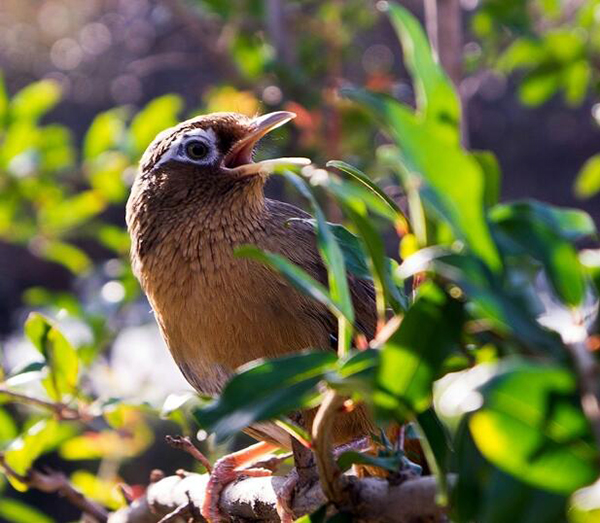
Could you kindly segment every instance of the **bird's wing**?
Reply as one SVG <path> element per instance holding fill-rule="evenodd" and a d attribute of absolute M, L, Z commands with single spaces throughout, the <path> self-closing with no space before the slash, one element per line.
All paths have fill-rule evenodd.
<path fill-rule="evenodd" d="M 327 286 L 327 271 L 318 250 L 315 231 L 311 215 L 292 205 L 274 200 L 267 200 L 267 209 L 271 216 L 272 228 L 269 232 L 272 237 L 274 250 L 301 267 L 323 285 Z M 355 310 L 356 326 L 369 340 L 374 338 L 377 320 L 374 289 L 372 283 L 348 273 L 348 280 Z M 327 313 L 327 319 L 323 318 L 329 327 L 333 337 L 337 334 L 337 323 L 331 314 Z M 315 313 L 324 314 L 318 309 L 314 309 Z"/>

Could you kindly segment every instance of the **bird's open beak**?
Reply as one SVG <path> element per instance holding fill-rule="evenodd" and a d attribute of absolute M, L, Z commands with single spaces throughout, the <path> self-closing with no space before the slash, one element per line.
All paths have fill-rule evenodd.
<path fill-rule="evenodd" d="M 266 175 L 272 172 L 276 166 L 293 165 L 307 166 L 312 162 L 307 158 L 280 158 L 264 160 L 260 162 L 253 162 L 252 155 L 255 146 L 259 140 L 271 131 L 283 125 L 296 117 L 296 113 L 285 111 L 278 111 L 255 118 L 252 122 L 250 132 L 235 144 L 223 160 L 223 167 L 233 174 L 244 176 L 260 174 Z"/>

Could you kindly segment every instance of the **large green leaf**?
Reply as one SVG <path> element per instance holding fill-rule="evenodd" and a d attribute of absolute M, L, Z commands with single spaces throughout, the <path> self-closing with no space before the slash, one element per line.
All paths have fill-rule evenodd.
<path fill-rule="evenodd" d="M 594 481 L 600 472 L 598 461 L 598 450 L 594 446 L 589 424 L 581 409 L 576 380 L 573 374 L 564 368 L 547 364 L 516 361 L 501 367 L 494 377 L 480 388 L 482 406 L 470 415 L 468 421 L 470 431 L 477 447 L 485 457 L 497 467 L 531 485 L 557 493 L 568 494 Z"/>
<path fill-rule="evenodd" d="M 419 22 L 408 10 L 396 4 L 389 4 L 390 19 L 402 43 L 404 62 L 412 75 L 417 97 L 417 108 L 427 120 L 443 132 L 445 138 L 458 144 L 460 137 L 460 101 L 450 81 L 441 65 L 435 60 L 428 39 Z"/>
<path fill-rule="evenodd" d="M 25 333 L 29 339 L 46 360 L 49 367 L 49 375 L 42 382 L 49 396 L 54 400 L 61 401 L 64 395 L 75 395 L 77 391 L 79 367 L 77 352 L 60 331 L 46 318 L 38 313 L 31 313 L 25 324 Z"/>
<path fill-rule="evenodd" d="M 377 378 L 378 392 L 375 398 L 376 405 L 385 411 L 391 411 L 401 420 L 410 412 L 423 412 L 431 405 L 433 381 L 438 378 L 444 360 L 457 345 L 462 328 L 463 313 L 461 304 L 451 298 L 432 282 L 421 284 L 416 302 L 408 310 L 399 327 L 383 346 L 381 356 L 381 363 Z"/>
<path fill-rule="evenodd" d="M 259 360 L 241 368 L 227 384 L 218 398 L 206 407 L 194 410 L 194 417 L 203 428 L 215 433 L 219 441 L 235 434 L 253 423 L 267 420 L 286 414 L 295 409 L 310 406 L 318 396 L 317 385 L 327 372 L 334 369 L 337 361 L 335 353 L 328 351 L 313 351 L 292 354 L 273 360 Z"/>
<path fill-rule="evenodd" d="M 349 349 L 351 341 L 351 327 L 354 322 L 354 311 L 344 258 L 343 252 L 316 199 L 304 180 L 299 176 L 288 171 L 285 175 L 287 179 L 293 183 L 302 195 L 310 201 L 317 223 L 317 242 L 320 253 L 326 266 L 328 275 L 329 291 L 333 299 L 339 306 L 343 315 L 338 314 L 339 328 L 338 338 L 340 354 L 345 354 Z"/>
<path fill-rule="evenodd" d="M 346 95 L 369 108 L 400 147 L 398 158 L 392 160 L 401 163 L 402 182 L 407 189 L 416 188 L 423 200 L 436 218 L 448 222 L 456 236 L 466 242 L 472 251 L 483 259 L 493 271 L 498 271 L 501 266 L 501 260 L 487 224 L 484 211 L 485 187 L 485 179 L 479 163 L 456 144 L 450 143 L 427 121 L 421 121 L 408 109 L 389 96 L 358 90 L 344 90 Z"/>
<path fill-rule="evenodd" d="M 522 523 L 565 523 L 566 496 L 535 488 L 522 482 L 519 478 L 506 473 L 500 470 L 482 456 L 475 444 L 466 423 L 463 423 L 458 431 L 456 442 L 455 466 L 458 474 L 457 482 L 452 492 L 452 521 L 459 523 L 470 523 L 474 521 L 481 523 L 504 523 L 511 521 Z"/>
<path fill-rule="evenodd" d="M 404 278 L 426 271 L 437 275 L 454 283 L 463 290 L 475 306 L 473 312 L 476 316 L 486 320 L 494 329 L 503 335 L 511 334 L 534 352 L 542 354 L 550 353 L 564 358 L 564 352 L 558 336 L 542 328 L 531 311 L 527 307 L 522 296 L 510 293 L 502 287 L 500 280 L 477 258 L 466 254 L 460 255 L 433 248 L 423 249 L 407 259 L 398 269 L 399 277 Z"/>

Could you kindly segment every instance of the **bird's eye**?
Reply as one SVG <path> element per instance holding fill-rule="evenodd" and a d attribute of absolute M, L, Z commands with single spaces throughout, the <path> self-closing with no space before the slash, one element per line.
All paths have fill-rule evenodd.
<path fill-rule="evenodd" d="M 209 149 L 207 145 L 203 142 L 198 140 L 194 140 L 189 142 L 185 145 L 185 152 L 188 157 L 193 160 L 200 160 L 204 158 L 208 155 Z"/>

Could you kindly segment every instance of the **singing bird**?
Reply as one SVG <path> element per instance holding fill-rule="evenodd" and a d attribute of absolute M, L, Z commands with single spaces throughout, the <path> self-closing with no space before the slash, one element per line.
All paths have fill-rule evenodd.
<path fill-rule="evenodd" d="M 309 160 L 301 158 L 283 158 L 253 162 L 254 147 L 265 134 L 295 118 L 295 113 L 279 111 L 254 118 L 234 113 L 217 113 L 196 117 L 160 133 L 143 155 L 127 206 L 127 224 L 132 240 L 131 254 L 133 270 L 150 302 L 164 339 L 182 373 L 194 388 L 205 394 L 217 395 L 237 367 L 258 358 L 270 358 L 309 348 L 332 350 L 331 338 L 337 334 L 337 322 L 326 307 L 295 289 L 279 274 L 261 263 L 233 255 L 237 246 L 251 244 L 284 256 L 324 284 L 327 280 L 327 273 L 317 249 L 315 233 L 307 213 L 287 203 L 266 198 L 263 190 L 270 171 L 278 164 L 308 164 Z M 248 428 L 246 432 L 258 440 L 257 444 L 218 460 L 210 477 L 202 511 L 207 520 L 216 521 L 222 519 L 218 509 L 219 494 L 224 485 L 237 477 L 237 468 L 248 465 L 277 448 L 291 448 L 290 435 L 272 423 L 259 423 Z M 372 285 L 349 274 L 348 278 L 356 312 L 356 327 L 370 340 L 373 336 L 377 322 Z M 335 444 L 347 443 L 368 434 L 372 429 L 371 421 L 362 409 L 338 418 L 333 429 Z M 303 416 L 307 424 L 311 424 L 311 412 Z M 243 474 L 253 474 L 250 467 Z"/>

